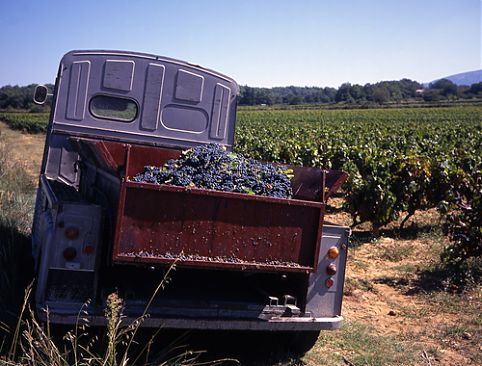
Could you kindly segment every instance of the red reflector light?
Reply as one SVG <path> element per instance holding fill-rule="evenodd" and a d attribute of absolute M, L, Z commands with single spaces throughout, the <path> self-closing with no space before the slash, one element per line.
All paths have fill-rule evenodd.
<path fill-rule="evenodd" d="M 80 233 L 78 228 L 74 227 L 68 227 L 65 231 L 64 233 L 66 238 L 70 240 L 74 240 L 78 238 Z"/>
<path fill-rule="evenodd" d="M 328 249 L 328 251 L 327 256 L 331 259 L 336 259 L 339 255 L 340 251 L 339 250 L 336 246 L 333 246 Z"/>
<path fill-rule="evenodd" d="M 90 245 L 86 245 L 83 250 L 84 253 L 88 255 L 93 253 L 95 249 L 94 246 Z"/>
<path fill-rule="evenodd" d="M 68 248 L 64 249 L 63 254 L 64 258 L 68 261 L 70 261 L 74 259 L 76 257 L 77 253 L 76 249 L 72 247 L 66 247 Z"/>
<path fill-rule="evenodd" d="M 335 264 L 333 263 L 329 264 L 326 270 L 327 274 L 333 276 L 331 275 L 335 275 L 337 272 L 337 268 Z"/>
<path fill-rule="evenodd" d="M 333 279 L 330 278 L 325 281 L 325 285 L 327 288 L 331 288 L 332 287 L 334 283 Z"/>

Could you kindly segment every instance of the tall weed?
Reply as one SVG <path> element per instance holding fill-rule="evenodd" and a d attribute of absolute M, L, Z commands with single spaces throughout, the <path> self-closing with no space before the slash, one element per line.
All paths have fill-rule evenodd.
<path fill-rule="evenodd" d="M 33 274 L 31 252 L 30 229 L 34 203 L 35 190 L 30 178 L 22 167 L 10 159 L 10 147 L 5 143 L 0 134 L 0 324 L 4 324 L 0 328 L 0 346 L 7 338 L 7 329 L 11 329 L 19 315 L 17 310 L 21 307 L 23 296 L 23 291 L 32 280 Z"/>

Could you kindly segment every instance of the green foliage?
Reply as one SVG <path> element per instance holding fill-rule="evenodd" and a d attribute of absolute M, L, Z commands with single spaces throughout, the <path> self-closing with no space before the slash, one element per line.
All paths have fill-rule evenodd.
<path fill-rule="evenodd" d="M 439 93 L 444 96 L 455 95 L 457 94 L 457 85 L 455 84 L 451 81 L 447 79 L 441 79 L 437 81 L 430 85 L 430 89 L 434 89 L 438 90 Z"/>
<path fill-rule="evenodd" d="M 436 207 L 443 201 L 452 202 L 455 196 L 454 187 L 464 187 L 463 182 L 471 183 L 468 179 L 478 168 L 482 150 L 482 123 L 480 119 L 480 107 L 430 109 L 310 110 L 284 111 L 271 110 L 263 111 L 239 111 L 235 146 L 238 151 L 256 159 L 344 170 L 351 175 L 344 188 L 346 195 L 346 207 L 356 222 L 372 221 L 375 230 L 399 217 L 402 212 L 407 212 L 409 217 L 417 210 Z"/>
<path fill-rule="evenodd" d="M 481 83 L 472 84 L 471 86 L 459 87 L 447 79 L 438 80 L 425 89 L 421 83 L 407 79 L 396 81 L 384 81 L 373 84 L 363 85 L 344 83 L 337 88 L 321 87 L 301 87 L 291 86 L 285 87 L 263 88 L 241 86 L 238 103 L 243 106 L 266 105 L 299 105 L 327 103 L 335 103 L 339 106 L 350 105 L 382 105 L 392 103 L 402 103 L 422 101 L 434 102 L 444 100 L 479 98 L 482 96 Z"/>
<path fill-rule="evenodd" d="M 455 228 L 456 217 L 463 222 L 479 223 L 475 228 L 480 227 L 480 218 L 474 217 L 462 207 L 472 207 L 478 183 L 475 178 L 482 169 L 482 123 L 480 119 L 481 107 L 467 106 L 443 108 L 330 110 L 239 110 L 237 116 L 236 151 L 255 159 L 342 170 L 348 171 L 350 178 L 344 187 L 346 200 L 345 207 L 353 217 L 354 223 L 370 221 L 376 232 L 382 226 L 399 218 L 402 212 L 407 212 L 401 226 L 417 211 L 435 207 L 452 213 L 448 221 L 453 228 L 448 231 L 454 240 L 454 246 L 447 249 L 445 257 L 452 261 L 459 256 L 463 256 L 467 247 Z M 33 132 L 46 130 L 48 114 L 10 113 L 0 115 L 0 119 L 7 121 L 11 126 Z"/>
<path fill-rule="evenodd" d="M 258 159 L 344 170 L 349 173 L 349 179 L 345 185 L 345 208 L 352 216 L 354 224 L 367 221 L 372 223 L 376 235 L 380 227 L 400 217 L 402 212 L 407 213 L 400 227 L 417 211 L 437 207 L 447 214 L 447 231 L 453 243 L 445 249 L 443 258 L 458 287 L 463 287 L 470 282 L 475 282 L 482 277 L 482 177 L 482 127 L 480 107 L 464 107 L 460 108 L 368 110 L 346 110 L 246 111 L 238 112 L 238 122 L 235 148 L 246 155 Z"/>
<path fill-rule="evenodd" d="M 49 113 L 32 113 L 9 112 L 5 113 L 0 113 L 0 120 L 5 122 L 13 129 L 20 130 L 31 133 L 37 133 L 46 132 L 49 118 Z"/>
<path fill-rule="evenodd" d="M 7 85 L 0 88 L 0 110 L 29 110 L 33 109 L 38 110 L 40 106 L 36 106 L 33 102 L 33 96 L 36 84 L 31 84 L 27 86 L 16 86 Z M 42 106 L 44 112 L 50 108 L 50 100 L 48 100 L 45 106 Z M 52 92 L 54 86 L 51 83 L 46 85 L 50 92 Z"/>
<path fill-rule="evenodd" d="M 479 164 L 474 174 L 467 175 L 461 179 L 457 179 L 458 185 L 452 187 L 453 191 L 452 204 L 456 208 L 446 214 L 446 218 L 447 222 L 446 231 L 451 239 L 451 244 L 446 248 L 442 254 L 442 259 L 450 266 L 454 267 L 453 272 L 457 273 L 456 281 L 461 282 L 463 286 L 480 283 L 482 276 L 482 164 L 479 159 Z"/>

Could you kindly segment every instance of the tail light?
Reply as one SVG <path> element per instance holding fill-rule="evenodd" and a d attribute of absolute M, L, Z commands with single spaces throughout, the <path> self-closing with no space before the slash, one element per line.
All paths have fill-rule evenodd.
<path fill-rule="evenodd" d="M 77 252 L 75 248 L 71 247 L 66 247 L 63 252 L 63 257 L 64 255 L 65 260 L 70 261 L 71 261 L 77 256 Z"/>
<path fill-rule="evenodd" d="M 83 249 L 83 252 L 88 255 L 92 254 L 93 253 L 95 249 L 94 246 L 90 245 L 86 245 Z"/>
<path fill-rule="evenodd" d="M 70 240 L 74 240 L 78 238 L 80 233 L 79 229 L 75 227 L 72 226 L 65 229 L 64 234 L 66 238 Z"/>
<path fill-rule="evenodd" d="M 339 256 L 340 252 L 338 248 L 335 246 L 333 246 L 328 249 L 327 256 L 331 259 L 335 259 Z"/>
<path fill-rule="evenodd" d="M 332 276 L 336 274 L 337 272 L 337 268 L 335 264 L 333 263 L 332 263 L 328 265 L 326 271 L 328 275 Z"/>

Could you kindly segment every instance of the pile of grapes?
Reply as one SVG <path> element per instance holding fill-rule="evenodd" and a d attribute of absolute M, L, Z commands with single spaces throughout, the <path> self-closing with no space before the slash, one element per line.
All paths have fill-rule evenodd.
<path fill-rule="evenodd" d="M 292 170 L 246 158 L 242 155 L 226 151 L 223 146 L 213 143 L 200 146 L 184 151 L 179 159 L 167 161 L 163 167 L 145 166 L 144 172 L 137 174 L 133 179 L 134 181 L 161 184 L 169 184 L 179 186 L 185 186 L 218 190 L 222 191 L 244 193 L 255 195 L 261 195 L 282 198 L 291 198 L 292 194 L 291 180 Z"/>

